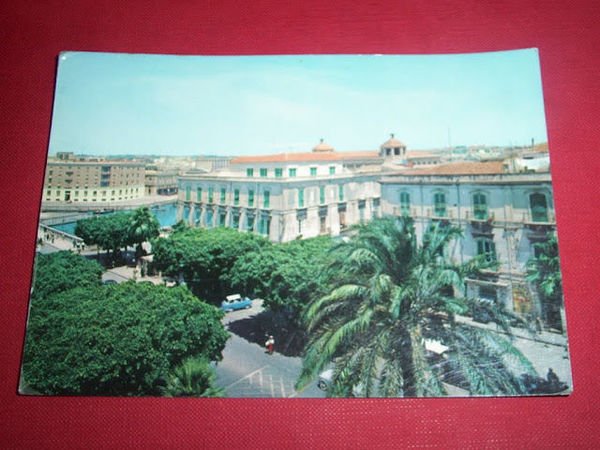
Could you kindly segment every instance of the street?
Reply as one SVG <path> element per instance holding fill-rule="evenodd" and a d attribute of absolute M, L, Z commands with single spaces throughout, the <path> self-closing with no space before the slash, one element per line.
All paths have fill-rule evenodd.
<path fill-rule="evenodd" d="M 300 392 L 295 392 L 294 385 L 301 371 L 302 361 L 300 357 L 287 357 L 277 353 L 277 336 L 275 336 L 276 343 L 275 352 L 271 355 L 267 354 L 263 346 L 251 343 L 232 333 L 223 352 L 223 360 L 216 365 L 217 385 L 225 389 L 226 397 L 270 397 L 274 398 L 291 397 L 325 397 L 325 393 L 317 388 L 316 381 L 310 384 Z M 223 320 L 226 327 L 230 323 L 257 315 L 262 311 L 262 301 L 254 300 L 252 309 L 229 312 Z"/>

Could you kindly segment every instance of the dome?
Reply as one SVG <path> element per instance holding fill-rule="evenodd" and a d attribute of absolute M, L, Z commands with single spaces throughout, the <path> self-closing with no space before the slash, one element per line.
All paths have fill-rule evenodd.
<path fill-rule="evenodd" d="M 390 139 L 389 139 L 381 145 L 382 150 L 383 149 L 394 148 L 405 148 L 406 146 L 404 143 L 394 137 L 394 136 L 393 132 L 390 136 Z"/>
<path fill-rule="evenodd" d="M 331 146 L 325 143 L 323 139 L 320 139 L 320 143 L 315 146 L 312 151 L 315 152 L 333 152 L 334 148 Z"/>

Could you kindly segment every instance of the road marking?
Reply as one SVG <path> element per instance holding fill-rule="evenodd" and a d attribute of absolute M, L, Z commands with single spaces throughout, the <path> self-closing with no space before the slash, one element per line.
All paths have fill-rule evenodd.
<path fill-rule="evenodd" d="M 270 366 L 268 364 L 264 366 L 239 379 L 224 388 L 226 390 L 236 385 L 258 373 L 260 377 L 260 382 L 262 387 L 262 375 L 261 371 L 266 368 Z"/>

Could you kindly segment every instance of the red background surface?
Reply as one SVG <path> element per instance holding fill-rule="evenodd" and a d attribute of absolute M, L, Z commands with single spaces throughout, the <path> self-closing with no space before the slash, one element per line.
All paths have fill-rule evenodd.
<path fill-rule="evenodd" d="M 598 2 L 590 1 L 525 2 L 521 1 L 371 1 L 355 2 L 305 0 L 296 4 L 271 1 L 115 1 L 92 1 L 4 2 L 0 8 L 0 206 L 0 288 L 2 306 L 0 316 L 0 447 L 88 448 L 179 447 L 241 448 L 406 447 L 413 446 L 479 448 L 599 448 L 599 437 L 599 279 L 600 162 L 598 157 L 600 130 L 600 43 Z M 540 50 L 575 388 L 569 398 L 544 398 L 380 400 L 199 400 L 136 398 L 25 398 L 16 394 L 26 317 L 32 258 L 50 124 L 57 53 L 65 50 L 192 54 L 410 53 L 441 53 L 502 50 L 537 46 Z"/>

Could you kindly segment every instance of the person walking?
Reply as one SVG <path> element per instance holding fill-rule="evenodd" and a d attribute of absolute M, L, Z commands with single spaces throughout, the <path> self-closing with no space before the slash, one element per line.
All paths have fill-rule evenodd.
<path fill-rule="evenodd" d="M 266 350 L 268 354 L 272 354 L 274 350 L 274 346 L 275 342 L 274 337 L 271 335 L 270 334 L 265 344 Z"/>

